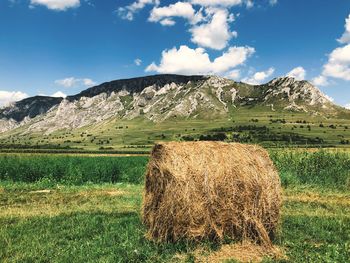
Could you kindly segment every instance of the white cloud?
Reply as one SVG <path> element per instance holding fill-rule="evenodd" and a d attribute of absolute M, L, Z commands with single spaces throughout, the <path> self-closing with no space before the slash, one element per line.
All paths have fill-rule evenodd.
<path fill-rule="evenodd" d="M 254 3 L 250 0 L 191 0 L 191 3 L 198 5 L 205 6 L 219 6 L 230 7 L 234 6 L 241 5 L 244 3 L 246 3 L 248 7 Z"/>
<path fill-rule="evenodd" d="M 253 76 L 242 79 L 242 82 L 247 83 L 253 85 L 257 85 L 261 84 L 274 73 L 275 69 L 271 67 L 267 70 L 266 71 L 256 72 Z"/>
<path fill-rule="evenodd" d="M 52 10 L 63 11 L 69 8 L 75 8 L 80 6 L 80 0 L 31 0 L 30 4 L 32 5 L 30 6 L 39 5 L 43 5 Z"/>
<path fill-rule="evenodd" d="M 269 0 L 269 4 L 272 6 L 276 5 L 278 2 L 278 0 Z"/>
<path fill-rule="evenodd" d="M 220 50 L 226 47 L 230 39 L 237 36 L 237 32 L 231 32 L 228 22 L 234 19 L 229 13 L 226 9 L 208 8 L 205 10 L 210 18 L 210 22 L 206 23 L 192 27 L 190 31 L 192 35 L 191 41 L 197 44 L 202 47 L 208 47 L 213 49 Z"/>
<path fill-rule="evenodd" d="M 238 80 L 239 79 L 241 74 L 240 70 L 236 69 L 234 70 L 233 70 L 229 72 L 228 73 L 226 76 L 226 77 L 234 80 Z"/>
<path fill-rule="evenodd" d="M 190 3 L 186 2 L 178 2 L 174 4 L 170 4 L 169 6 L 161 7 L 154 7 L 152 10 L 148 19 L 148 21 L 153 22 L 160 22 L 162 25 L 167 26 L 171 26 L 175 24 L 174 17 L 181 17 L 188 20 L 189 21 L 193 24 L 197 23 L 203 19 L 202 14 L 201 16 L 201 11 L 197 12 L 195 10 Z"/>
<path fill-rule="evenodd" d="M 172 26 L 176 24 L 176 22 L 170 18 L 166 18 L 162 20 L 161 19 L 160 24 L 163 26 Z"/>
<path fill-rule="evenodd" d="M 5 91 L 1 91 L 0 89 L 0 107 L 5 106 L 7 106 L 9 103 L 21 100 L 27 98 L 28 96 L 27 94 L 19 91 L 15 92 Z"/>
<path fill-rule="evenodd" d="M 55 93 L 50 96 L 52 97 L 60 97 L 65 98 L 68 96 L 66 94 L 60 91 L 59 91 L 55 92 Z"/>
<path fill-rule="evenodd" d="M 251 47 L 245 46 L 247 47 L 238 47 L 234 46 L 236 47 L 230 47 L 227 52 L 224 52 L 222 56 L 216 58 L 212 64 L 213 64 L 213 72 L 216 73 L 224 72 L 230 70 L 230 69 L 242 64 L 246 61 L 248 57 L 255 53 L 255 49 Z"/>
<path fill-rule="evenodd" d="M 328 79 L 324 76 L 320 75 L 321 76 L 318 76 L 314 78 L 313 78 L 311 82 L 316 86 L 325 86 L 329 85 Z"/>
<path fill-rule="evenodd" d="M 118 12 L 121 17 L 128 20 L 133 20 L 135 13 L 149 4 L 154 6 L 149 15 L 148 21 L 158 23 L 164 26 L 170 27 L 176 25 L 176 18 L 183 18 L 189 25 L 189 30 L 192 34 L 191 41 L 199 46 L 199 47 L 210 48 L 217 50 L 221 50 L 227 47 L 230 40 L 238 36 L 238 32 L 230 30 L 230 25 L 235 19 L 234 15 L 229 12 L 231 7 L 245 4 L 249 8 L 253 6 L 255 3 L 251 0 L 181 0 L 165 6 L 160 6 L 160 0 L 138 0 L 130 5 L 118 8 Z M 268 0 L 274 2 L 277 0 Z"/>
<path fill-rule="evenodd" d="M 323 70 L 321 75 L 313 80 L 315 84 L 319 83 L 320 86 L 328 84 L 328 77 L 335 78 L 350 81 L 350 15 L 346 20 L 345 27 L 345 31 L 340 39 L 338 39 L 339 42 L 346 45 L 339 47 L 335 49 L 329 54 L 327 63 L 323 65 Z"/>
<path fill-rule="evenodd" d="M 324 69 L 322 74 L 325 76 L 330 77 L 341 79 L 349 81 L 350 79 L 350 44 L 345 45 L 347 46 L 337 48 L 334 50 L 332 52 L 329 56 L 328 62 L 324 65 Z"/>
<path fill-rule="evenodd" d="M 175 47 L 169 50 L 163 50 L 162 55 L 161 61 L 158 67 L 154 62 L 146 68 L 146 71 L 155 71 L 161 73 L 167 73 L 190 74 L 207 74 L 211 69 L 211 62 L 207 53 L 202 48 L 192 49 L 184 45 L 177 50 Z"/>
<path fill-rule="evenodd" d="M 70 77 L 68 78 L 63 79 L 59 80 L 56 80 L 55 83 L 57 85 L 65 87 L 65 88 L 69 88 L 79 86 L 83 86 L 81 85 L 88 87 L 96 85 L 96 82 L 88 78 L 79 79 L 79 78 Z"/>
<path fill-rule="evenodd" d="M 348 104 L 347 104 L 344 106 L 345 108 L 350 110 L 350 103 Z"/>
<path fill-rule="evenodd" d="M 153 5 L 157 6 L 161 3 L 160 2 L 159 0 L 138 0 L 129 5 L 124 7 L 119 7 L 117 11 L 119 15 L 122 19 L 125 19 L 131 21 L 134 19 L 134 14 L 138 12 L 143 9 L 146 5 Z"/>
<path fill-rule="evenodd" d="M 300 66 L 298 67 L 297 67 L 293 69 L 288 73 L 287 74 L 288 77 L 292 77 L 296 79 L 297 80 L 304 80 L 306 75 L 306 72 L 304 68 Z"/>
<path fill-rule="evenodd" d="M 347 19 L 346 17 L 345 27 L 345 31 L 340 39 L 338 39 L 339 42 L 343 44 L 350 43 L 350 14 Z"/>
<path fill-rule="evenodd" d="M 134 60 L 134 62 L 136 66 L 140 66 L 142 64 L 142 60 L 138 58 Z"/>
<path fill-rule="evenodd" d="M 83 79 L 79 80 L 82 81 L 84 85 L 88 87 L 93 86 L 97 84 L 96 82 L 88 78 Z"/>
<path fill-rule="evenodd" d="M 227 52 L 224 53 L 220 56 L 211 61 L 208 54 L 203 48 L 192 49 L 183 44 L 179 49 L 175 48 L 163 51 L 161 61 L 159 65 L 153 63 L 146 68 L 146 72 L 153 71 L 161 73 L 193 74 L 223 74 L 242 64 L 255 52 L 254 48 L 248 47 L 230 47 Z"/>
<path fill-rule="evenodd" d="M 230 12 L 230 8 L 234 6 L 244 5 L 248 8 L 253 7 L 255 1 L 251 0 L 184 0 L 174 1 L 170 4 L 164 6 L 160 6 L 160 0 L 138 0 L 132 4 L 118 9 L 119 14 L 123 19 L 133 20 L 134 14 L 148 4 L 154 5 L 147 20 L 169 27 L 175 25 L 177 17 L 185 20 L 191 34 L 191 41 L 199 47 L 194 49 L 182 45 L 179 49 L 175 48 L 163 50 L 161 60 L 159 64 L 154 62 L 145 69 L 147 72 L 152 71 L 162 73 L 195 74 L 225 74 L 234 78 L 239 78 L 239 71 L 233 71 L 234 67 L 243 63 L 250 56 L 256 51 L 251 47 L 233 47 L 229 48 L 220 56 L 213 60 L 210 59 L 208 53 L 204 48 L 209 48 L 217 50 L 222 50 L 230 46 L 230 40 L 238 36 L 237 31 L 231 30 L 230 25 L 235 20 L 235 16 Z"/>
<path fill-rule="evenodd" d="M 171 18 L 165 18 L 159 22 L 162 26 L 173 26 L 177 23 Z"/>
<path fill-rule="evenodd" d="M 73 87 L 77 82 L 77 80 L 73 77 L 69 77 L 71 78 L 60 79 L 62 80 L 57 80 L 56 79 L 55 84 L 68 88 Z"/>
<path fill-rule="evenodd" d="M 324 96 L 326 97 L 326 100 L 327 98 L 330 102 L 334 102 L 334 98 L 330 96 L 325 94 Z"/>
<path fill-rule="evenodd" d="M 188 21 L 191 25 L 189 30 L 192 34 L 191 41 L 196 44 L 202 47 L 208 47 L 213 49 L 220 50 L 226 47 L 228 43 L 233 37 L 237 37 L 237 32 L 235 31 L 231 32 L 229 24 L 234 21 L 234 15 L 230 14 L 228 10 L 224 8 L 211 7 L 201 8 L 198 12 L 194 9 L 191 3 L 187 2 L 177 2 L 168 6 L 160 7 L 154 7 L 151 12 L 148 21 L 153 22 L 158 22 L 164 26 L 172 26 L 176 24 L 173 18 L 180 17 Z M 205 16 L 203 16 L 203 9 L 205 12 Z"/>
<path fill-rule="evenodd" d="M 246 3 L 246 5 L 248 9 L 253 7 L 254 6 L 254 2 L 251 0 L 247 0 Z"/>

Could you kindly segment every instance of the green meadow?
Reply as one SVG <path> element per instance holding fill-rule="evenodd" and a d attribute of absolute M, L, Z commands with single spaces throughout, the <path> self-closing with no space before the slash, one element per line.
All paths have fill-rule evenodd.
<path fill-rule="evenodd" d="M 292 147 L 315 148 L 323 147 L 350 148 L 350 118 L 337 118 L 313 115 L 297 112 L 290 112 L 272 111 L 262 107 L 232 109 L 228 118 L 219 118 L 212 121 L 201 118 L 190 118 L 186 119 L 176 118 L 157 123 L 141 118 L 130 120 L 111 119 L 94 125 L 72 130 L 59 130 L 50 134 L 34 133 L 27 134 L 24 127 L 0 135 L 0 150 L 8 152 L 80 152 L 89 152 L 118 153 L 122 152 L 139 153 L 148 152 L 154 143 L 158 141 L 181 141 L 204 140 L 215 140 L 231 142 L 257 143 L 269 148 L 278 147 Z"/>
<path fill-rule="evenodd" d="M 206 242 L 199 243 L 183 242 L 172 244 L 156 244 L 144 238 L 145 230 L 141 222 L 141 209 L 144 174 L 148 158 L 144 156 L 119 157 L 97 156 L 2 154 L 0 160 L 0 262 L 198 262 L 198 250 L 204 258 L 219 252 L 223 245 L 233 243 L 229 240 L 221 244 Z M 271 150 L 270 154 L 280 174 L 283 187 L 284 197 L 280 229 L 274 244 L 284 250 L 285 258 L 266 258 L 264 262 L 347 262 L 350 257 L 350 155 L 346 153 L 337 153 L 326 151 L 311 152 L 283 150 Z M 227 262 L 236 262 L 231 258 L 227 258 Z"/>

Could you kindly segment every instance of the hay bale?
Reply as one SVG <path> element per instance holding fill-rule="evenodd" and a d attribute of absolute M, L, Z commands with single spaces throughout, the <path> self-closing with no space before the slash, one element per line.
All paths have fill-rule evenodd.
<path fill-rule="evenodd" d="M 264 245 L 271 245 L 271 239 L 274 235 L 279 220 L 281 203 L 281 186 L 278 174 L 267 152 L 262 147 L 235 143 L 230 144 L 218 142 L 187 142 L 183 143 L 169 142 L 155 145 L 147 168 L 142 213 L 143 221 L 148 230 L 147 237 L 158 242 L 174 242 L 182 239 L 195 240 L 207 239 L 214 240 L 223 240 L 226 236 L 238 240 L 252 240 Z"/>

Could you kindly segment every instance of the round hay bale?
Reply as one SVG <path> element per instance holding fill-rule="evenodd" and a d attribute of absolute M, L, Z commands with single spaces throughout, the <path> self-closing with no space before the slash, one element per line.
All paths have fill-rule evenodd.
<path fill-rule="evenodd" d="M 195 240 L 207 239 L 214 240 L 222 240 L 227 237 L 237 240 L 252 240 L 264 245 L 270 245 L 279 221 L 281 202 L 281 186 L 278 174 L 267 152 L 259 146 L 234 143 L 210 142 L 170 142 L 157 144 L 153 148 L 146 174 L 142 213 L 143 221 L 148 230 L 147 237 L 158 242 L 174 242 L 182 239 Z"/>

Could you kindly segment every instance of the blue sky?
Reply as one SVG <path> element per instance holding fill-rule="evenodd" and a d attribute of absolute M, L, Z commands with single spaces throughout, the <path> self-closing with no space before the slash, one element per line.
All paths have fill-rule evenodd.
<path fill-rule="evenodd" d="M 162 73 L 197 74 L 215 74 L 254 84 L 264 83 L 278 76 L 290 75 L 300 79 L 310 80 L 340 105 L 350 105 L 350 0 L 184 0 L 180 1 L 156 0 L 0 0 L 0 105 L 29 96 L 40 94 L 53 95 L 74 94 L 90 86 L 110 80 Z"/>

